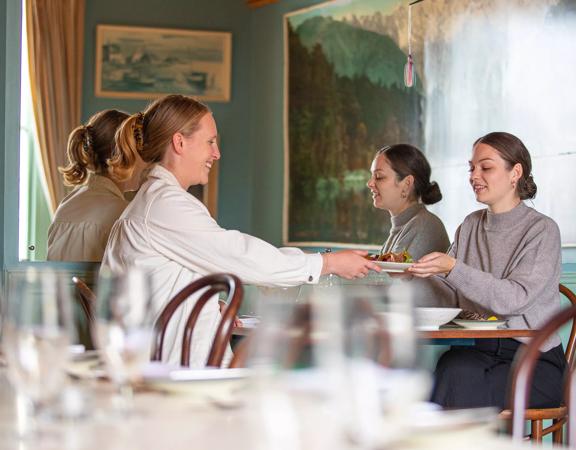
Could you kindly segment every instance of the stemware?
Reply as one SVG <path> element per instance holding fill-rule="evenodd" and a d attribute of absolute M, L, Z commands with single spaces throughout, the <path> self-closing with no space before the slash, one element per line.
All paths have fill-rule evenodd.
<path fill-rule="evenodd" d="M 33 434 L 37 429 L 37 418 L 40 411 L 45 410 L 60 392 L 66 378 L 65 371 L 69 355 L 69 347 L 72 340 L 71 288 L 64 277 L 51 270 L 28 268 L 22 273 L 9 274 L 7 296 L 3 313 L 3 334 L 2 345 L 7 363 L 7 375 L 19 395 L 17 404 L 25 406 L 26 412 L 22 417 L 29 420 L 24 420 L 19 430 L 22 435 Z"/>
<path fill-rule="evenodd" d="M 151 305 L 151 287 L 149 278 L 145 272 L 133 268 L 120 273 L 114 273 L 107 271 L 102 271 L 99 278 L 97 295 L 96 322 L 94 339 L 106 364 L 108 374 L 118 388 L 117 406 L 120 411 L 127 412 L 132 409 L 132 383 L 140 378 L 143 367 L 149 359 L 152 338 L 153 316 Z"/>

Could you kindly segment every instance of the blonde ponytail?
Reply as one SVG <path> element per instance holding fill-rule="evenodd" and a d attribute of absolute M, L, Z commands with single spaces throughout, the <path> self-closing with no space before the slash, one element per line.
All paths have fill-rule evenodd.
<path fill-rule="evenodd" d="M 72 186 L 82 184 L 86 181 L 88 174 L 88 168 L 92 162 L 89 154 L 92 144 L 88 127 L 82 125 L 74 129 L 69 136 L 67 150 L 68 165 L 58 169 L 63 176 L 65 185 Z"/>
<path fill-rule="evenodd" d="M 141 113 L 137 113 L 128 117 L 117 130 L 115 138 L 116 144 L 115 148 L 111 156 L 107 161 L 109 175 L 114 181 L 121 182 L 130 179 L 134 170 L 137 159 L 137 155 L 139 151 L 141 136 L 137 137 L 138 129 L 141 129 Z"/>

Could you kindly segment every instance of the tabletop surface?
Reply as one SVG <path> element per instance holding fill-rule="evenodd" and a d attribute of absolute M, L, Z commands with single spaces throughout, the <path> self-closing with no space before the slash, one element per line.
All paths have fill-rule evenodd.
<path fill-rule="evenodd" d="M 360 448 L 337 431 L 332 410 L 321 397 L 299 393 L 287 395 L 279 391 L 268 398 L 260 398 L 251 391 L 248 395 L 240 393 L 231 403 L 226 394 L 196 385 L 189 392 L 170 394 L 152 390 L 138 391 L 134 398 L 134 408 L 128 416 L 111 410 L 113 388 L 107 382 L 90 380 L 75 381 L 72 386 L 86 397 L 89 410 L 85 417 L 67 420 L 60 418 L 40 422 L 38 434 L 21 438 L 17 432 L 22 420 L 15 395 L 5 377 L 3 368 L 0 372 L 0 447 L 4 450 L 107 450 L 134 449 L 143 450 L 165 448 L 174 450 L 198 447 L 215 449 L 254 450 L 309 450 L 350 450 Z M 484 426 L 448 429 L 409 431 L 404 429 L 398 436 L 397 423 L 392 427 L 386 417 L 379 417 L 375 427 L 380 434 L 375 438 L 384 443 L 388 441 L 389 433 L 397 433 L 399 441 L 394 444 L 396 450 L 467 450 L 521 450 L 527 447 L 513 443 L 509 438 L 496 436 Z M 296 437 L 288 432 L 296 430 L 303 435 Z"/>
<path fill-rule="evenodd" d="M 419 338 L 424 339 L 476 339 L 499 338 L 533 337 L 537 332 L 537 330 L 527 329 L 510 329 L 506 328 L 486 330 L 470 329 L 453 326 L 444 326 L 436 330 L 418 331 Z M 246 326 L 244 327 L 235 327 L 233 330 L 233 335 L 242 336 L 249 336 L 255 328 L 254 326 Z"/>

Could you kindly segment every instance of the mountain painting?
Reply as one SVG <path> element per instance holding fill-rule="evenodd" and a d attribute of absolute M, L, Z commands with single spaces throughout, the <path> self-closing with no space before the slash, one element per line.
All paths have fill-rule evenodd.
<path fill-rule="evenodd" d="M 387 211 L 374 209 L 367 183 L 372 160 L 378 148 L 397 143 L 409 143 L 423 149 L 432 167 L 432 179 L 439 183 L 444 199 L 429 208 L 443 220 L 451 236 L 469 212 L 481 208 L 468 185 L 467 168 L 474 140 L 491 131 L 508 131 L 520 137 L 531 151 L 538 194 L 533 206 L 558 221 L 564 245 L 576 245 L 575 213 L 564 207 L 570 201 L 555 186 L 559 177 L 566 185 L 562 192 L 576 192 L 576 179 L 570 174 L 576 162 L 576 128 L 572 124 L 576 109 L 576 0 L 425 0 L 413 6 L 411 47 L 415 63 L 415 86 L 404 87 L 403 73 L 408 53 L 408 2 L 397 0 L 349 0 L 326 3 L 285 15 L 286 101 L 284 240 L 287 244 L 305 246 L 344 245 L 382 245 L 389 233 L 390 221 Z"/>
<path fill-rule="evenodd" d="M 370 165 L 376 151 L 387 143 L 404 142 L 421 143 L 423 138 L 423 98 L 420 88 L 405 88 L 403 80 L 403 69 L 407 56 L 391 35 L 374 31 L 353 22 L 354 16 L 335 18 L 326 6 L 326 14 L 308 16 L 309 11 L 289 15 L 286 21 L 288 56 L 288 121 L 289 163 L 288 226 L 286 241 L 300 245 L 347 244 L 381 244 L 389 229 L 389 218 L 386 212 L 375 210 L 366 186 L 370 173 Z"/>
<path fill-rule="evenodd" d="M 230 97 L 231 43 L 230 33 L 98 25 L 97 33 L 96 95 L 106 97 L 139 98 L 147 99 L 175 93 L 193 96 L 205 101 L 228 101 Z"/>

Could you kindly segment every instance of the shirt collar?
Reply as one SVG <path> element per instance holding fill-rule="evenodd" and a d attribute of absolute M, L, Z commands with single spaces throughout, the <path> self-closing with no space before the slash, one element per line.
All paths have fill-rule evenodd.
<path fill-rule="evenodd" d="M 124 199 L 123 193 L 117 185 L 109 178 L 104 176 L 91 173 L 88 178 L 87 185 L 90 189 L 95 190 L 109 191 L 114 195 L 122 199 Z"/>
<path fill-rule="evenodd" d="M 484 228 L 487 230 L 504 230 L 509 229 L 522 222 L 522 220 L 526 214 L 530 211 L 530 208 L 524 204 L 521 200 L 520 203 L 511 210 L 503 213 L 497 213 L 497 214 L 490 212 L 487 208 L 485 211 Z"/>
<path fill-rule="evenodd" d="M 182 188 L 180 184 L 172 172 L 167 169 L 159 164 L 156 164 L 151 170 L 148 175 L 148 178 L 154 178 L 163 180 L 169 184 L 178 186 Z"/>

